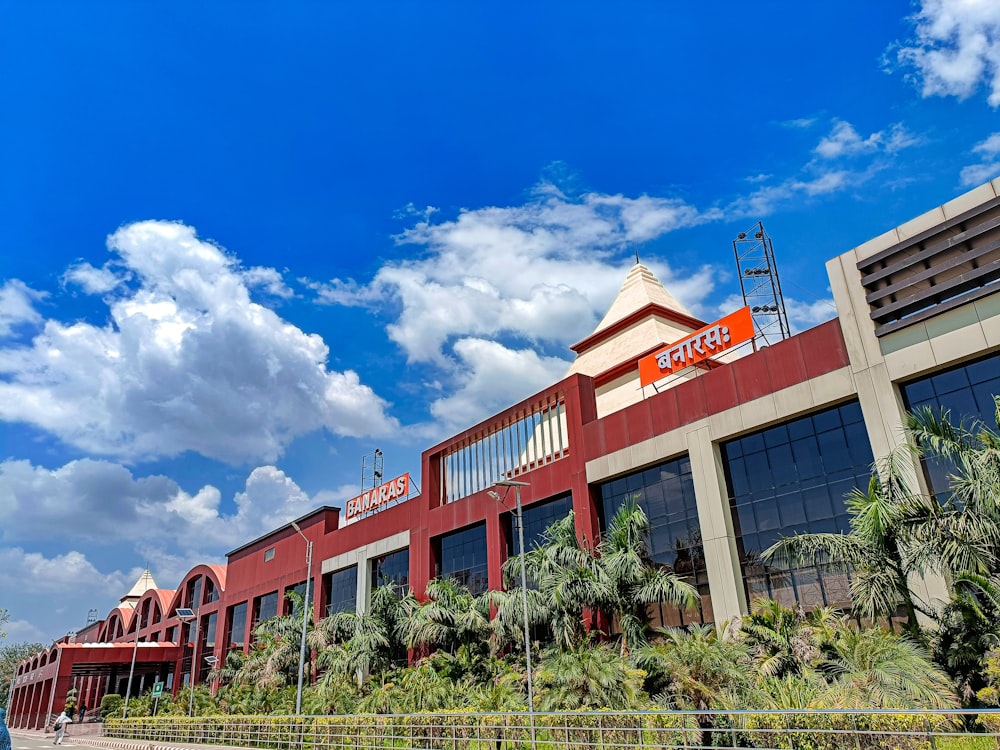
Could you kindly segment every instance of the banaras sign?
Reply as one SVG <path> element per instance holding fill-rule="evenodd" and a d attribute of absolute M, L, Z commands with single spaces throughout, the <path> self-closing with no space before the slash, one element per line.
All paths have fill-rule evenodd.
<path fill-rule="evenodd" d="M 640 386 L 646 386 L 670 374 L 695 364 L 752 339 L 754 335 L 753 321 L 749 307 L 745 307 L 701 329 L 678 341 L 639 360 Z"/>
<path fill-rule="evenodd" d="M 406 473 L 348 500 L 346 506 L 345 517 L 347 521 L 355 520 L 370 513 L 376 512 L 386 505 L 404 500 L 409 496 L 410 488 L 410 474 Z"/>

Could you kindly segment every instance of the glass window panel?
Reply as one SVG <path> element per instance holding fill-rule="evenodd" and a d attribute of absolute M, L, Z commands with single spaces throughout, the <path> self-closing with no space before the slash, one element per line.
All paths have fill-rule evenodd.
<path fill-rule="evenodd" d="M 764 531 L 781 528 L 776 501 L 772 498 L 768 498 L 754 504 L 754 514 L 758 531 Z"/>
<path fill-rule="evenodd" d="M 764 430 L 763 435 L 765 446 L 769 448 L 776 446 L 788 445 L 789 439 L 787 428 L 784 425 Z"/>
<path fill-rule="evenodd" d="M 742 450 L 745 457 L 749 454 L 755 452 L 763 451 L 765 447 L 763 437 L 759 432 L 745 437 L 739 441 L 742 446 Z"/>
<path fill-rule="evenodd" d="M 524 537 L 526 550 L 531 550 L 535 545 L 540 543 L 545 530 L 554 523 L 565 518 L 572 509 L 572 498 L 569 493 L 553 500 L 524 507 Z"/>
<path fill-rule="evenodd" d="M 959 423 L 964 419 L 979 419 L 992 429 L 996 428 L 994 403 L 991 396 L 1000 392 L 1000 352 L 951 369 L 916 379 L 900 386 L 904 402 L 909 412 L 923 406 L 930 406 L 937 410 L 941 409 L 950 410 L 952 423 Z M 925 475 L 932 491 L 943 501 L 950 494 L 948 475 L 955 470 L 950 463 L 927 458 L 924 462 Z"/>
<path fill-rule="evenodd" d="M 244 648 L 246 641 L 246 629 L 247 601 L 228 608 L 227 648 Z"/>
<path fill-rule="evenodd" d="M 965 366 L 966 374 L 970 383 L 977 384 L 986 381 L 998 379 L 998 364 L 993 356 L 988 358 L 971 363 Z"/>
<path fill-rule="evenodd" d="M 283 598 L 283 610 L 285 615 L 297 613 L 301 611 L 298 602 L 294 602 L 288 598 L 288 594 L 293 592 L 302 598 L 300 601 L 304 601 L 305 593 L 305 581 L 293 586 L 286 587 Z M 312 598 L 312 592 L 310 592 L 310 598 Z"/>
<path fill-rule="evenodd" d="M 839 409 L 831 409 L 813 415 L 811 417 L 814 429 L 816 433 L 821 433 L 841 427 L 842 421 L 839 414 Z"/>
<path fill-rule="evenodd" d="M 965 367 L 960 367 L 953 370 L 943 372 L 933 376 L 934 386 L 935 391 L 938 396 L 946 395 L 957 391 L 966 389 L 969 385 L 968 377 L 965 373 Z"/>
<path fill-rule="evenodd" d="M 487 549 L 486 524 L 480 524 L 440 537 L 438 541 L 439 548 L 437 576 L 444 578 L 451 578 L 466 586 L 475 594 L 483 593 L 488 587 Z"/>
<path fill-rule="evenodd" d="M 790 446 L 797 475 L 801 479 L 823 476 L 823 464 L 815 435 L 810 435 L 791 442 Z"/>
<path fill-rule="evenodd" d="M 408 579 L 409 571 L 409 549 L 407 548 L 377 558 L 373 558 L 371 562 L 372 568 L 371 578 L 373 590 L 386 585 L 394 586 L 397 592 L 401 596 L 405 595 L 409 589 Z"/>
<path fill-rule="evenodd" d="M 902 389 L 912 405 L 911 409 L 919 405 L 924 405 L 932 402 L 935 398 L 935 394 L 933 385 L 930 379 L 924 379 L 904 385 Z"/>
<path fill-rule="evenodd" d="M 821 433 L 817 435 L 818 444 L 824 467 L 827 474 L 838 471 L 843 471 L 852 467 L 853 463 L 850 450 L 843 431 L 838 429 Z M 868 452 L 870 455 L 870 446 Z"/>
<path fill-rule="evenodd" d="M 255 627 L 257 623 L 273 618 L 277 615 L 278 607 L 278 592 L 273 592 L 254 599 L 254 616 L 253 621 Z"/>
<path fill-rule="evenodd" d="M 839 408 L 841 419 L 844 425 L 848 425 L 863 422 L 863 414 L 859 402 L 854 401 L 844 405 Z"/>
<path fill-rule="evenodd" d="M 832 498 L 831 491 L 840 493 L 867 479 L 872 461 L 871 450 L 860 419 L 860 408 L 855 401 L 791 421 L 781 426 L 730 441 L 721 446 L 738 546 L 741 550 L 744 580 L 749 600 L 769 595 L 788 605 L 798 602 L 808 608 L 831 602 L 825 592 L 824 579 L 833 573 L 811 567 L 787 572 L 774 566 L 765 569 L 754 556 L 783 537 L 798 532 L 843 532 L 849 530 L 843 500 Z M 750 458 L 748 446 L 758 449 L 764 440 L 768 444 L 766 462 L 758 452 Z M 740 453 L 745 459 L 733 459 Z M 746 482 L 741 481 L 745 470 Z"/>
<path fill-rule="evenodd" d="M 793 453 L 790 444 L 786 443 L 772 447 L 767 449 L 768 462 L 770 466 L 775 485 L 781 485 L 797 482 L 797 473 L 785 470 L 794 465 Z"/>
<path fill-rule="evenodd" d="M 707 576 L 689 458 L 678 458 L 600 485 L 603 500 L 602 521 L 604 530 L 628 496 L 634 496 L 651 522 L 647 544 L 653 561 L 668 565 L 677 573 L 698 587 L 709 604 L 692 611 L 680 612 L 675 608 L 662 605 L 650 610 L 656 612 L 654 622 L 688 624 L 694 622 L 709 622 L 713 615 L 707 584 Z"/>
<path fill-rule="evenodd" d="M 332 573 L 330 579 L 330 597 L 327 609 L 327 614 L 333 614 L 339 612 L 351 612 L 356 611 L 357 583 L 357 566 L 352 566 Z"/>
<path fill-rule="evenodd" d="M 802 496 L 800 492 L 795 492 L 779 496 L 777 499 L 780 522 L 780 527 L 784 529 L 792 528 L 796 528 L 804 524 L 806 520 L 806 512 Z"/>

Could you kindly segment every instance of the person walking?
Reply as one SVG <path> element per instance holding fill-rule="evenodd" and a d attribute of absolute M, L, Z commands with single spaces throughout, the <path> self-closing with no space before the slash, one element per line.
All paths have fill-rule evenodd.
<path fill-rule="evenodd" d="M 0 750 L 11 750 L 11 740 L 10 735 L 5 723 L 5 716 L 6 712 L 4 708 L 0 708 Z"/>
<path fill-rule="evenodd" d="M 67 725 L 73 720 L 69 717 L 64 709 L 54 722 L 55 734 L 54 745 L 61 745 L 65 734 Z"/>

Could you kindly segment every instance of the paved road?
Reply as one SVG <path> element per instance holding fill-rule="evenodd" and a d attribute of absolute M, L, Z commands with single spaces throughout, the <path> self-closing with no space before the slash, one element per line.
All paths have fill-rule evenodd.
<path fill-rule="evenodd" d="M 45 735 L 41 733 L 22 733 L 15 730 L 11 732 L 12 750 L 47 750 L 53 746 L 54 738 L 53 734 Z M 79 746 L 71 736 L 66 736 L 63 741 L 62 746 L 66 747 Z"/>
<path fill-rule="evenodd" d="M 94 735 L 73 736 L 71 725 L 60 747 L 72 747 L 89 749 L 100 748 L 104 750 L 248 750 L 245 748 L 231 748 L 209 745 L 181 744 L 132 740 L 123 740 Z M 10 730 L 13 750 L 53 750 L 54 734 L 41 732 L 18 730 Z"/>

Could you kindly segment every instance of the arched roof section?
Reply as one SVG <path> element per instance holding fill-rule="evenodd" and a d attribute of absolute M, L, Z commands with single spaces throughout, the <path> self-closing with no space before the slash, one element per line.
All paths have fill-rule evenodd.
<path fill-rule="evenodd" d="M 103 630 L 100 641 L 105 642 L 111 642 L 127 633 L 135 613 L 131 607 L 119 606 L 112 610 L 105 619 Z"/>
<path fill-rule="evenodd" d="M 198 577 L 202 576 L 212 581 L 220 597 L 225 593 L 226 570 L 224 566 L 211 564 L 199 564 L 192 568 L 183 578 L 173 593 L 164 615 L 171 616 L 176 609 L 183 606 L 184 598 L 189 582 Z"/>
<path fill-rule="evenodd" d="M 153 613 L 158 609 L 160 613 L 160 620 L 165 619 L 169 604 L 175 594 L 174 590 L 156 589 L 149 589 L 136 601 L 134 610 L 135 614 L 128 623 L 128 634 L 134 634 L 136 628 L 140 623 L 141 616 L 141 626 L 144 630 L 154 623 Z"/>
<path fill-rule="evenodd" d="M 160 622 L 173 614 L 169 607 L 175 595 L 175 590 L 161 589 L 157 589 L 147 593 L 153 601 L 153 605 L 159 609 L 160 615 Z M 155 624 L 158 622 L 154 617 L 150 624 Z M 155 612 L 155 609 L 151 611 Z"/>

